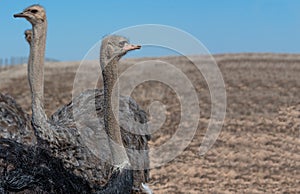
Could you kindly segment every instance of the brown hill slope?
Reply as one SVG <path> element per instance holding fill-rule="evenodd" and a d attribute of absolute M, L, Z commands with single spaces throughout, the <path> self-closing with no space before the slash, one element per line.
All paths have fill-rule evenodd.
<path fill-rule="evenodd" d="M 181 69 L 193 83 L 199 97 L 201 112 L 200 124 L 193 140 L 183 153 L 170 163 L 151 171 L 151 186 L 155 193 L 281 193 L 300 193 L 300 83 L 300 55 L 252 54 L 234 54 L 229 55 L 217 55 L 215 58 L 223 75 L 226 87 L 227 97 L 227 113 L 223 129 L 217 141 L 209 152 L 203 157 L 199 157 L 199 147 L 206 130 L 210 113 L 211 104 L 209 91 L 206 83 L 201 74 L 189 61 L 182 57 L 167 57 L 159 59 L 170 63 Z M 180 106 L 178 98 L 171 88 L 157 82 L 147 82 L 136 87 L 132 95 L 145 109 L 153 99 L 159 100 L 166 105 L 166 119 L 161 129 L 155 132 L 151 144 L 152 148 L 160 145 L 170 139 L 175 132 L 180 120 Z M 63 63 L 47 63 L 45 70 L 45 106 L 48 116 L 60 106 L 70 101 L 72 97 L 73 81 L 80 62 L 67 62 Z M 0 91 L 12 95 L 25 110 L 30 112 L 30 95 L 26 75 L 26 66 L 20 66 L 0 70 Z M 121 72 L 134 63 L 146 59 L 130 59 L 122 61 Z"/>

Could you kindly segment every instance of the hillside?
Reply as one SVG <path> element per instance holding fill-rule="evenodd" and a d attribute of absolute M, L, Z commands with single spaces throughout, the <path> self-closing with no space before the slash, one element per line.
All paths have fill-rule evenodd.
<path fill-rule="evenodd" d="M 225 54 L 214 56 L 223 76 L 226 88 L 227 98 L 227 107 L 226 118 L 220 136 L 212 148 L 203 157 L 199 155 L 199 148 L 211 115 L 210 108 L 211 104 L 210 95 L 207 84 L 201 73 L 185 57 L 174 57 L 131 59 L 123 60 L 120 66 L 120 74 L 133 64 L 141 61 L 158 59 L 174 65 L 182 71 L 193 84 L 199 99 L 200 116 L 198 129 L 191 143 L 176 159 L 163 166 L 152 169 L 150 187 L 157 193 L 294 193 L 300 193 L 300 77 L 300 55 L 276 54 Z M 161 128 L 154 132 L 150 147 L 154 149 L 169 140 L 175 133 L 180 121 L 180 102 L 172 88 L 156 81 L 149 81 L 137 86 L 131 95 L 146 111 L 148 106 L 154 99 L 159 101 L 165 105 L 165 121 Z M 45 71 L 45 108 L 48 115 L 64 104 L 68 103 L 72 98 L 73 83 L 80 62 L 55 62 L 46 64 Z M 27 77 L 27 67 L 23 65 L 0 69 L 0 92 L 10 94 L 26 111 L 30 112 L 30 95 Z M 88 69 L 85 76 L 81 77 L 83 83 L 89 75 Z M 201 57 L 195 57 L 196 61 L 206 60 Z M 90 62 L 97 67 L 98 61 Z M 140 72 L 132 72 L 133 77 Z M 102 87 L 100 80 L 97 87 Z"/>

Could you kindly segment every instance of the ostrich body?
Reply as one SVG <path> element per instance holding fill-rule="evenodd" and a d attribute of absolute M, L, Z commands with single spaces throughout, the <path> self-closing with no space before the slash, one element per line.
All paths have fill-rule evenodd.
<path fill-rule="evenodd" d="M 2 94 L 0 92 L 0 138 L 7 138 L 11 139 L 16 140 L 16 142 L 22 143 L 28 145 L 34 145 L 36 142 L 36 138 L 30 122 L 31 122 L 30 116 L 26 113 L 23 110 L 11 96 Z"/>
<path fill-rule="evenodd" d="M 90 99 L 89 103 L 95 104 L 100 106 L 97 113 L 102 114 L 105 109 L 101 100 L 102 92 L 98 90 L 88 91 L 82 94 L 69 104 L 59 110 L 48 120 L 43 108 L 43 71 L 47 23 L 46 15 L 44 10 L 41 6 L 35 5 L 25 9 L 22 13 L 13 15 L 16 17 L 24 17 L 32 24 L 33 30 L 32 38 L 30 44 L 30 55 L 28 67 L 28 72 L 29 80 L 32 96 L 32 122 L 38 141 L 38 145 L 43 149 L 50 151 L 50 155 L 55 157 L 61 162 L 63 166 L 76 176 L 86 181 L 91 189 L 91 191 L 98 192 L 126 193 L 131 191 L 132 187 L 132 171 L 122 168 L 127 166 L 128 160 L 126 155 L 122 149 L 116 150 L 110 145 L 104 154 L 108 154 L 111 147 L 112 151 L 113 161 L 118 164 L 118 168 L 114 170 L 111 166 L 111 161 L 103 160 L 93 154 L 85 144 L 76 127 L 76 123 L 74 119 L 73 111 L 68 112 L 73 108 L 74 103 L 82 103 L 82 100 L 86 100 Z M 121 108 L 121 114 L 130 114 L 135 116 L 136 122 L 143 124 L 146 123 L 146 117 L 144 112 L 139 109 L 135 102 L 134 104 L 131 98 L 124 102 L 130 108 L 123 112 Z M 106 125 L 106 130 L 113 141 L 120 144 L 120 132 L 116 132 L 109 130 L 111 125 Z M 142 148 L 147 147 L 147 140 L 146 136 L 132 135 L 142 142 Z M 122 136 L 124 143 L 130 146 L 132 140 L 126 134 Z M 90 127 L 91 130 L 97 132 L 103 128 L 99 123 L 99 119 L 97 125 Z M 143 176 L 143 180 L 137 180 L 144 183 L 147 176 Z M 85 111 L 81 109 L 77 112 L 82 115 Z M 149 158 L 143 158 L 146 162 L 142 162 L 147 164 Z M 137 159 L 131 158 L 128 154 L 130 162 Z M 112 140 L 103 139 L 103 143 Z M 103 147 L 108 146 L 107 142 Z M 96 95 L 96 102 L 94 98 Z M 100 102 L 97 101 L 99 98 Z"/>

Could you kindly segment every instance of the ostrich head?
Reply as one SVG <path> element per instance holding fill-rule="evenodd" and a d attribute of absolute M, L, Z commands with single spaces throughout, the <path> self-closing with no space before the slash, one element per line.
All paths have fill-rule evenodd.
<path fill-rule="evenodd" d="M 119 59 L 123 56 L 129 51 L 139 49 L 142 47 L 140 45 L 136 45 L 130 44 L 128 39 L 124 37 L 115 35 L 111 35 L 106 37 L 102 40 L 101 51 L 101 59 L 107 62 L 112 60 L 115 59 Z"/>
<path fill-rule="evenodd" d="M 27 30 L 24 32 L 25 38 L 30 45 L 31 43 L 33 34 L 32 30 L 28 30 L 30 29 Z"/>
<path fill-rule="evenodd" d="M 16 14 L 14 14 L 14 17 L 18 17 L 25 18 L 33 25 L 45 22 L 46 20 L 46 14 L 45 10 L 42 6 L 38 5 L 33 5 L 23 10 L 23 12 Z"/>

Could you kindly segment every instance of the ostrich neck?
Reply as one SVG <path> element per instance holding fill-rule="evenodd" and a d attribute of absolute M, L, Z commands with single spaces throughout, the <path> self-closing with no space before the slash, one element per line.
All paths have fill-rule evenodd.
<path fill-rule="evenodd" d="M 43 98 L 44 92 L 44 66 L 45 50 L 47 27 L 47 22 L 45 21 L 39 24 L 33 25 L 33 34 L 32 39 L 30 45 L 30 54 L 28 64 L 28 75 L 29 83 L 32 95 L 32 121 L 35 132 L 39 142 L 43 146 L 50 148 L 55 157 L 59 157 L 63 156 L 59 151 L 66 148 L 63 146 L 69 145 L 66 147 L 70 148 L 70 145 L 75 146 L 74 143 L 77 137 L 69 132 L 67 128 L 61 127 L 59 125 L 49 122 L 45 113 L 44 108 Z"/>
<path fill-rule="evenodd" d="M 32 41 L 30 45 L 30 54 L 28 68 L 28 76 L 32 97 L 32 116 L 34 124 L 41 127 L 43 122 L 47 120 L 46 115 L 43 108 L 44 83 L 44 67 L 45 45 L 46 41 L 47 21 L 39 24 L 33 25 L 33 36 Z"/>
<path fill-rule="evenodd" d="M 127 154 L 122 141 L 120 128 L 117 119 L 118 115 L 114 115 L 114 113 L 119 114 L 118 106 L 117 106 L 119 98 L 118 97 L 118 88 L 117 84 L 118 76 L 118 69 L 117 64 L 120 57 L 117 57 L 105 64 L 102 63 L 102 70 L 104 86 L 104 103 L 105 109 L 104 120 L 105 130 L 108 135 L 114 164 L 119 165 L 124 164 L 124 162 L 129 162 Z M 114 89 L 115 86 L 115 91 Z"/>

